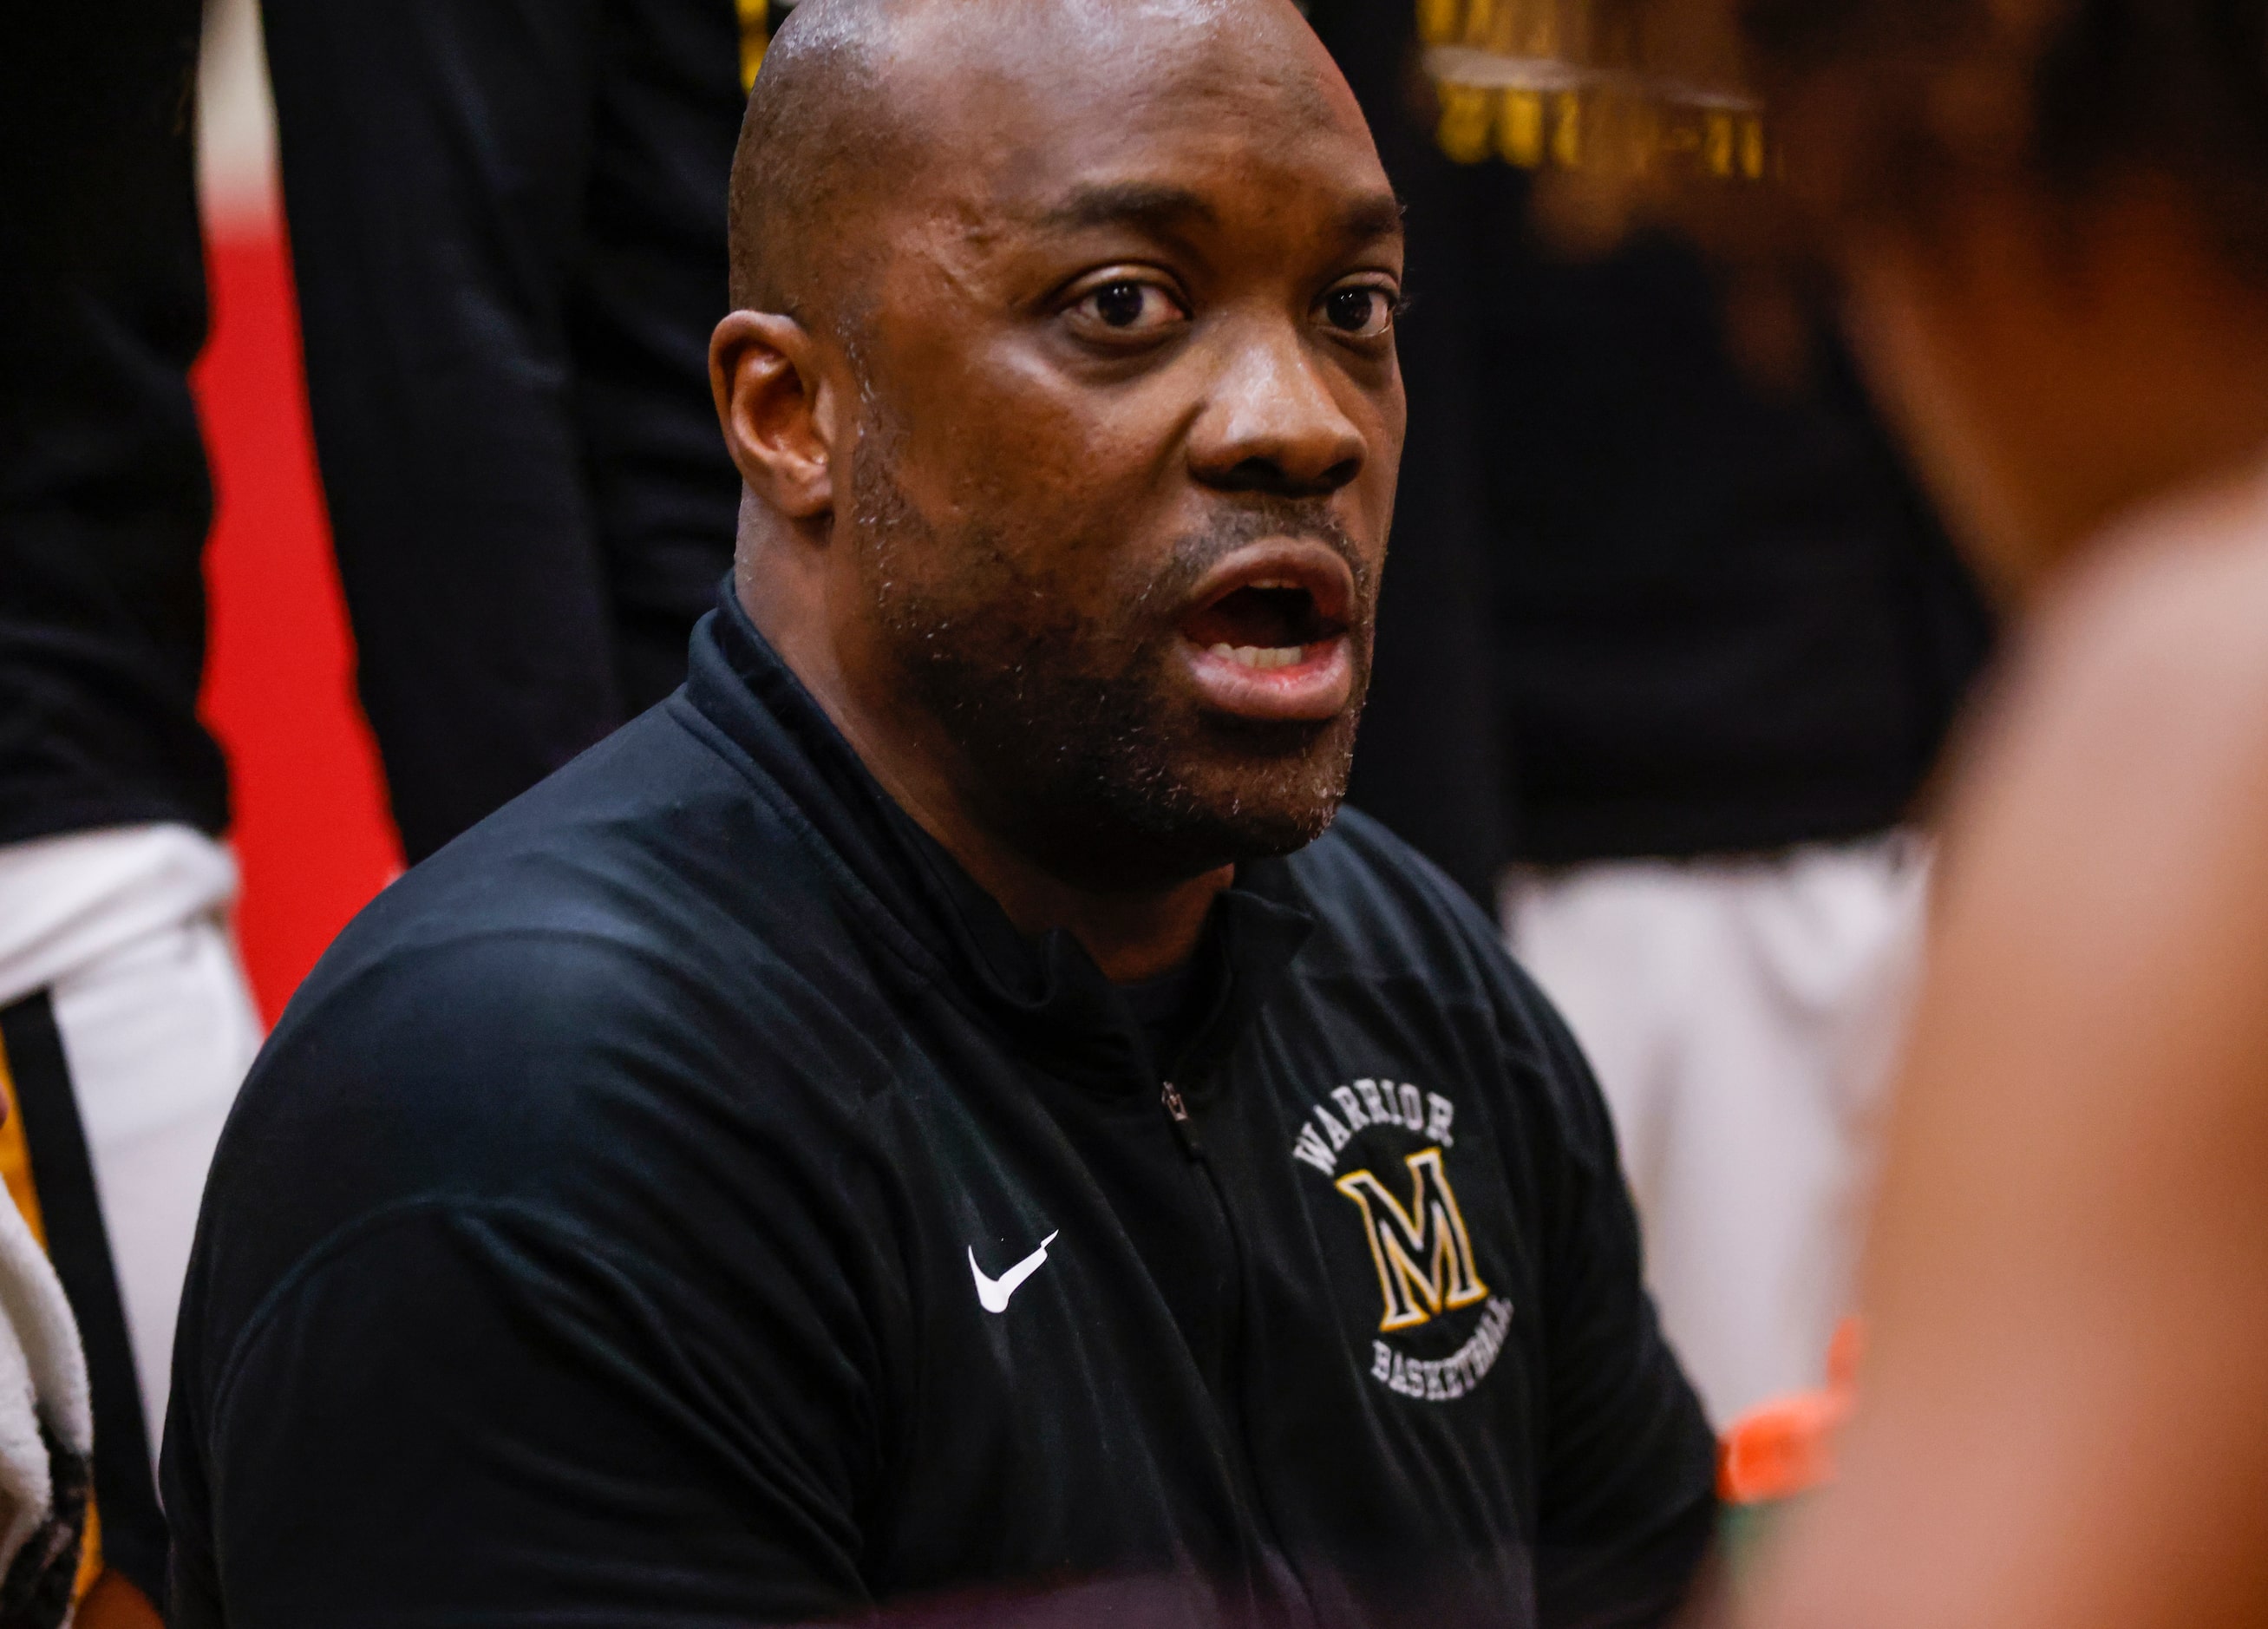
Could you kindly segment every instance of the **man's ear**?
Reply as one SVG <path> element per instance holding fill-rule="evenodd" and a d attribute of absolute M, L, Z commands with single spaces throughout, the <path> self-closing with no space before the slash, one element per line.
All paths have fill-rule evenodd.
<path fill-rule="evenodd" d="M 726 315 L 714 332 L 709 354 L 712 392 L 730 455 L 754 496 L 789 520 L 804 520 L 826 513 L 834 506 L 832 446 L 823 404 L 818 343 L 801 324 L 785 315 L 740 310 Z"/>

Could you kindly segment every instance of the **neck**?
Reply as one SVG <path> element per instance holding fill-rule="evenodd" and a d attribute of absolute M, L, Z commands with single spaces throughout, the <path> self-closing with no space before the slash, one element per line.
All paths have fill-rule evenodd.
<path fill-rule="evenodd" d="M 819 584 L 801 580 L 798 562 L 750 550 L 744 531 L 742 561 L 736 573 L 737 594 L 758 628 L 891 797 L 986 890 L 1020 932 L 1034 936 L 1058 928 L 1071 933 L 1111 981 L 1128 984 L 1162 975 L 1187 961 L 1197 949 L 1211 903 L 1234 878 L 1230 866 L 1159 887 L 1108 888 L 1081 885 L 1043 866 L 984 822 L 961 791 L 951 746 L 934 727 L 863 704 L 816 604 L 806 602 L 806 593 Z"/>
<path fill-rule="evenodd" d="M 2177 498 L 2187 503 L 2235 485 L 2250 488 L 2268 447 L 2268 328 L 2257 295 L 2223 304 L 2217 321 L 2198 316 L 2196 305 L 2144 335 L 2118 335 L 2128 343 L 2117 352 L 2103 343 L 2112 359 L 2092 385 L 2106 411 L 2064 445 L 2049 444 L 2029 473 L 2029 533 L 2036 542 L 2035 580 L 2043 584 L 2117 533 L 2124 518 Z"/>
<path fill-rule="evenodd" d="M 2087 553 L 2127 513 L 2256 467 L 2268 446 L 2268 298 L 2236 272 L 2190 199 L 2162 186 L 2135 181 L 2060 209 L 1997 194 L 1948 210 L 1938 236 L 1922 242 L 1872 240 L 1854 269 L 1862 347 L 1889 365 L 1881 371 L 1958 515 L 2020 593 L 2042 589 Z"/>
<path fill-rule="evenodd" d="M 949 809 L 932 809 L 883 778 L 884 784 L 908 810 L 983 886 L 1020 930 L 1032 935 L 1059 927 L 1071 933 L 1113 983 L 1133 983 L 1163 975 L 1188 961 L 1196 951 L 1214 899 L 1233 881 L 1233 868 L 1226 866 L 1160 889 L 1101 891 L 1064 881 L 989 837 Z"/>

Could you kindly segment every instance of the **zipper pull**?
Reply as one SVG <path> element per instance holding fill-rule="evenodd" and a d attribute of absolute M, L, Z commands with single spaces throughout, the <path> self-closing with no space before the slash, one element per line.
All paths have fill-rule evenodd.
<path fill-rule="evenodd" d="M 1203 1158 L 1195 1126 L 1184 1099 L 1177 1086 L 1170 1080 L 1160 1080 L 1160 1100 L 1167 1113 L 1173 1131 L 1185 1155 L 1193 1161 Z"/>

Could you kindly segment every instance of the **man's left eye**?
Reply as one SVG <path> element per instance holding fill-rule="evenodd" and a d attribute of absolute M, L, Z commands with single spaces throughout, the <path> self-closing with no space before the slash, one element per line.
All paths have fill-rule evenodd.
<path fill-rule="evenodd" d="M 1351 285 L 1334 290 L 1325 296 L 1321 307 L 1323 317 L 1332 328 L 1350 337 L 1372 338 L 1384 335 L 1393 325 L 1394 302 L 1388 291 L 1372 285 Z"/>

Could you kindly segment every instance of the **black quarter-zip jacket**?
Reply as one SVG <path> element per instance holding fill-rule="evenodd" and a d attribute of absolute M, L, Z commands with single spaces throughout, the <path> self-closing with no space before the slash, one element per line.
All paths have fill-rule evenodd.
<path fill-rule="evenodd" d="M 689 685 L 388 889 L 342 938 L 287 1012 L 246 1087 L 214 1165 L 181 1317 L 165 1463 L 177 1625 L 723 1625 L 824 1619 L 931 1597 L 1068 1585 L 1139 1587 L 1188 1623 L 1641 1625 L 1669 1615 L 1712 1525 L 1713 1443 L 1640 1289 L 1638 1240 L 1603 1109 L 1574 1044 L 1473 909 L 1410 851 L 1355 815 L 1298 856 L 1245 865 L 1209 921 L 1202 1014 L 1180 1058 L 1155 1059 L 1125 999 L 1066 934 L 1027 940 L 880 788 L 729 597 L 696 636 Z"/>

